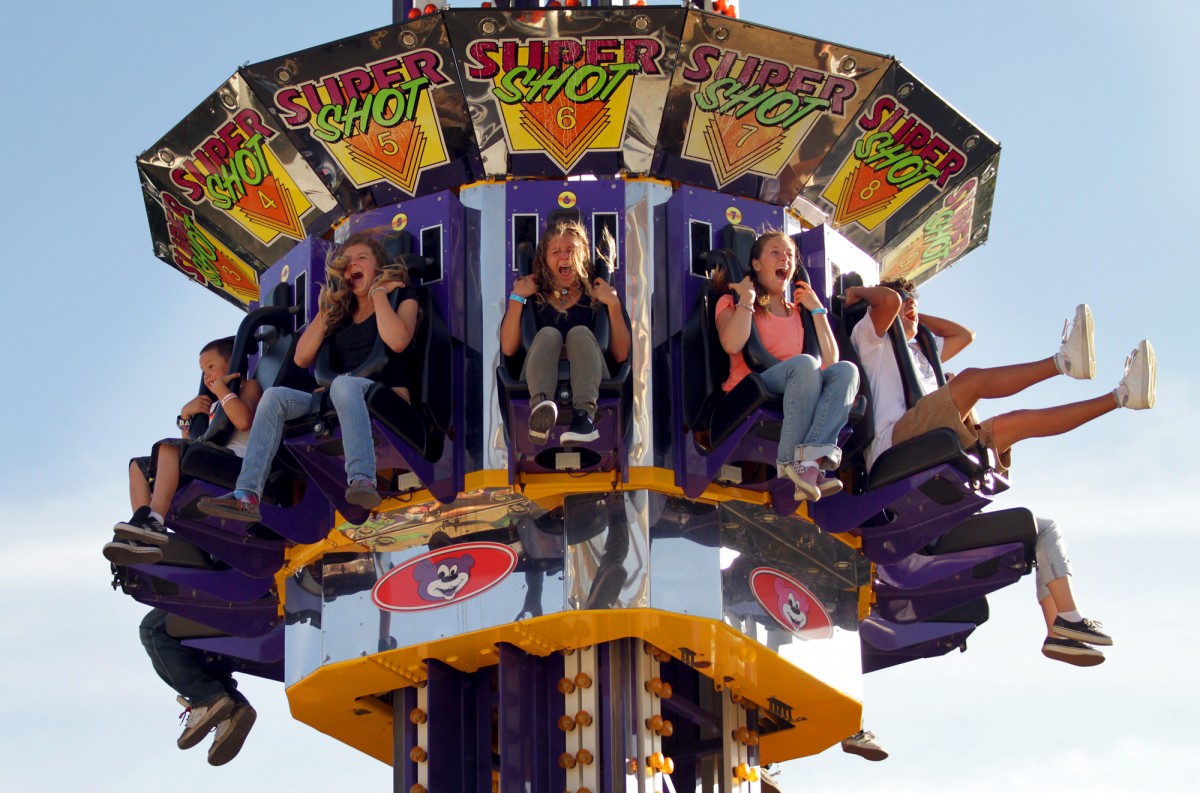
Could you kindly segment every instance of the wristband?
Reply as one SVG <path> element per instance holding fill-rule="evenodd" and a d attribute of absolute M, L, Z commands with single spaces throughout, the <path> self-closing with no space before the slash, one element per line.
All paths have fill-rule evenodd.
<path fill-rule="evenodd" d="M 827 309 L 823 307 L 816 307 L 818 308 L 811 309 L 810 312 L 813 315 L 823 315 L 828 313 Z"/>
<path fill-rule="evenodd" d="M 523 305 L 527 304 L 527 298 L 519 295 L 514 292 L 509 294 L 509 300 L 514 301 Z"/>
<path fill-rule="evenodd" d="M 219 403 L 222 407 L 226 404 L 233 399 L 237 398 L 237 395 L 231 392 L 224 396 L 220 398 Z"/>
<path fill-rule="evenodd" d="M 177 427 L 181 429 L 188 429 L 190 425 L 190 419 L 184 419 L 180 413 L 177 417 Z"/>

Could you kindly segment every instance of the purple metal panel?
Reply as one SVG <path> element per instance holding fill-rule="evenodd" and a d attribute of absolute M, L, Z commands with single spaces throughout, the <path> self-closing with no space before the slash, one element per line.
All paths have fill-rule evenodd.
<path fill-rule="evenodd" d="M 410 715 L 417 706 L 417 690 L 412 686 L 392 691 L 393 712 L 393 793 L 410 793 L 412 786 L 417 783 L 417 763 L 411 759 L 410 751 L 417 746 L 417 724 L 410 719 Z"/>
<path fill-rule="evenodd" d="M 428 660 L 428 702 L 430 717 L 428 724 L 428 778 L 448 790 L 491 790 L 490 692 L 491 670 L 468 675 L 436 660 Z M 481 725 L 487 725 L 486 736 L 481 732 Z"/>
<path fill-rule="evenodd" d="M 876 570 L 882 581 L 876 585 L 878 611 L 881 616 L 899 624 L 927 620 L 1013 583 L 1028 571 L 1023 544 L 1011 543 L 990 548 L 976 549 L 932 557 L 914 554 L 896 565 L 881 565 Z M 898 580 L 915 585 L 906 587 L 897 586 Z"/>
<path fill-rule="evenodd" d="M 565 748 L 563 733 L 554 724 L 561 712 L 561 696 L 556 689 L 557 682 L 563 675 L 563 658 L 556 653 L 546 657 L 532 656 L 511 645 L 501 643 L 497 682 L 499 718 L 498 751 L 500 758 L 500 793 L 557 793 L 564 788 L 566 776 L 556 761 Z"/>
<path fill-rule="evenodd" d="M 281 625 L 260 636 L 254 637 L 226 637 L 185 639 L 182 643 L 186 646 L 232 658 L 236 658 L 263 664 L 271 664 L 282 662 L 284 654 L 284 629 Z"/>
<path fill-rule="evenodd" d="M 234 569 L 218 570 L 191 568 L 160 563 L 158 564 L 137 565 L 132 568 L 140 573 L 177 584 L 181 586 L 225 600 L 237 603 L 248 603 L 260 599 L 274 587 L 274 581 L 270 578 L 253 578 Z"/>

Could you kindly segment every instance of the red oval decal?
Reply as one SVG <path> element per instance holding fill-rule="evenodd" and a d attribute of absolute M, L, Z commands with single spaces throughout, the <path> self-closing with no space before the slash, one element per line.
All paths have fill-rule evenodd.
<path fill-rule="evenodd" d="M 832 620 L 820 600 L 803 585 L 789 576 L 775 569 L 762 567 L 753 570 L 750 575 L 750 584 L 756 598 L 763 607 L 785 630 L 802 639 L 824 639 L 833 636 Z"/>
<path fill-rule="evenodd" d="M 389 571 L 376 583 L 371 592 L 373 602 L 381 609 L 398 612 L 430 610 L 461 602 L 481 594 L 497 585 L 515 569 L 518 559 L 517 554 L 507 545 L 489 542 L 475 542 L 455 545 L 429 552 L 409 560 Z"/>

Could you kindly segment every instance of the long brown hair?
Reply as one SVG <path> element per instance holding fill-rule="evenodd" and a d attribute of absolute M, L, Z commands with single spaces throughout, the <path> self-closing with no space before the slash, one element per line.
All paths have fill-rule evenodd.
<path fill-rule="evenodd" d="M 784 240 L 796 252 L 794 241 L 784 231 L 773 229 L 768 229 L 758 236 L 751 248 L 748 261 L 744 263 L 745 274 L 750 277 L 756 296 L 761 297 L 764 293 L 763 288 L 752 265 L 753 261 L 760 258 L 766 244 L 775 239 Z M 718 265 L 714 270 L 711 276 L 712 287 L 719 293 L 730 292 L 731 277 L 724 265 Z M 756 298 L 753 309 L 757 312 L 766 310 L 766 303 Z"/>
<path fill-rule="evenodd" d="M 366 246 L 376 258 L 376 277 L 374 283 L 385 281 L 399 281 L 406 285 L 410 283 L 408 270 L 404 262 L 393 262 L 380 242 L 370 235 L 359 233 L 349 237 L 331 253 L 326 262 L 326 282 L 321 291 L 319 300 L 322 305 L 327 307 L 325 332 L 326 338 L 349 322 L 353 314 L 354 296 L 350 284 L 343 278 L 347 264 L 346 249 L 356 245 Z"/>

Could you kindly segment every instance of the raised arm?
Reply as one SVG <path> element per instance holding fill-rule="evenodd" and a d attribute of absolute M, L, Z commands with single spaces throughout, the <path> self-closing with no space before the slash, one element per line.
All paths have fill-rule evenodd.
<path fill-rule="evenodd" d="M 631 336 L 625 321 L 619 298 L 615 289 L 602 278 L 596 277 L 591 286 L 591 298 L 602 303 L 609 316 L 610 331 L 609 352 L 617 363 L 623 363 L 628 357 L 631 345 Z"/>
<path fill-rule="evenodd" d="M 974 341 L 975 335 L 974 331 L 953 321 L 921 313 L 919 321 L 935 335 L 943 339 L 941 358 L 943 362 L 950 360 Z"/>
<path fill-rule="evenodd" d="M 845 305 L 850 306 L 861 301 L 867 303 L 869 307 L 868 315 L 876 333 L 877 337 L 882 337 L 886 332 L 899 314 L 902 302 L 898 293 L 888 287 L 876 286 L 869 287 L 859 286 L 853 286 L 845 291 Z"/>
<path fill-rule="evenodd" d="M 244 383 L 236 396 L 228 386 L 233 381 L 241 377 L 239 373 L 231 373 L 206 381 L 206 387 L 215 394 L 226 415 L 238 431 L 249 431 L 258 402 L 262 395 L 262 388 L 256 380 L 251 379 Z"/>
<path fill-rule="evenodd" d="M 296 365 L 302 368 L 309 368 L 315 363 L 318 351 L 325 338 L 327 311 L 324 296 L 324 288 L 322 288 L 322 294 L 318 301 L 320 306 L 317 316 L 306 327 L 297 343 L 294 358 Z"/>
<path fill-rule="evenodd" d="M 756 296 L 752 280 L 746 275 L 740 282 L 730 285 L 734 298 L 734 309 L 717 313 L 715 321 L 719 338 L 723 349 L 726 353 L 732 355 L 742 351 L 749 337 L 754 311 L 754 303 Z"/>
<path fill-rule="evenodd" d="M 404 287 L 401 282 L 392 280 L 378 283 L 369 290 L 368 296 L 374 303 L 378 331 L 385 344 L 394 352 L 398 353 L 404 351 L 413 338 L 418 317 L 418 308 L 416 299 L 411 297 L 404 299 L 396 309 L 392 310 L 388 297 L 392 291 Z"/>
<path fill-rule="evenodd" d="M 503 355 L 508 356 L 514 355 L 519 349 L 521 344 L 521 319 L 524 309 L 533 310 L 526 303 L 511 297 L 506 300 L 506 308 L 500 329 L 501 351 Z M 532 275 L 528 275 L 516 280 L 513 286 L 512 294 L 527 301 L 535 296 L 537 289 L 536 278 Z"/>
<path fill-rule="evenodd" d="M 822 369 L 839 361 L 839 352 L 826 311 L 813 314 L 814 324 L 819 345 Z M 810 312 L 824 309 L 819 298 L 806 281 L 798 281 L 794 284 L 793 299 L 797 305 Z"/>

